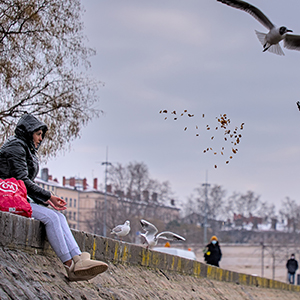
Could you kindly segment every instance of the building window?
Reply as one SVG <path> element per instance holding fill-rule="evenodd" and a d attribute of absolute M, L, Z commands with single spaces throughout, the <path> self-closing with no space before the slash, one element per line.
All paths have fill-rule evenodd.
<path fill-rule="evenodd" d="M 54 186 L 52 186 L 52 191 L 54 191 Z"/>
<path fill-rule="evenodd" d="M 70 198 L 69 205 L 71 208 L 72 206 L 72 198 Z"/>
<path fill-rule="evenodd" d="M 73 219 L 72 218 L 72 212 L 69 212 L 69 220 Z"/>
<path fill-rule="evenodd" d="M 68 199 L 69 198 L 65 197 L 65 202 L 68 203 Z"/>
<path fill-rule="evenodd" d="M 74 207 L 76 207 L 76 199 L 74 199 Z"/>
<path fill-rule="evenodd" d="M 73 220 L 76 220 L 76 212 L 73 212 Z"/>

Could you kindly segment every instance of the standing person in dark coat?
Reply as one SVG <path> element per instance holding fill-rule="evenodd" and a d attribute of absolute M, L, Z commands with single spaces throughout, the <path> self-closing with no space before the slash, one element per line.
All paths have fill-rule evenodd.
<path fill-rule="evenodd" d="M 291 256 L 289 260 L 287 261 L 286 266 L 286 267 L 288 271 L 288 280 L 290 284 L 294 284 L 295 280 L 295 274 L 298 268 L 298 263 L 296 259 L 295 261 L 295 255 L 293 254 L 291 254 Z"/>
<path fill-rule="evenodd" d="M 205 251 L 204 258 L 207 264 L 213 265 L 219 267 L 219 261 L 221 260 L 222 254 L 217 237 L 216 236 L 212 236 L 210 242 L 206 247 Z"/>
<path fill-rule="evenodd" d="M 15 131 L 15 135 L 7 139 L 0 149 L 0 178 L 5 179 L 13 177 L 24 182 L 27 189 L 28 200 L 32 209 L 32 217 L 44 223 L 46 231 L 47 237 L 54 251 L 62 262 L 71 281 L 88 280 L 107 270 L 108 267 L 106 263 L 99 261 L 90 259 L 90 254 L 86 252 L 82 253 L 76 241 L 73 236 L 66 219 L 64 215 L 60 212 L 66 209 L 66 202 L 62 199 L 53 195 L 48 191 L 38 186 L 34 181 L 39 169 L 39 162 L 37 152 L 41 143 L 44 138 L 47 131 L 47 126 L 31 114 L 24 114 L 18 122 Z"/>

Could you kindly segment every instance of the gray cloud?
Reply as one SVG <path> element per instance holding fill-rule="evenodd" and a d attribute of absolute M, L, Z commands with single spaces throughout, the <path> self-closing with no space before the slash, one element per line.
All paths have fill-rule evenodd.
<path fill-rule="evenodd" d="M 262 200 L 278 204 L 286 195 L 298 201 L 298 177 L 300 161 L 299 137 L 300 113 L 295 104 L 299 97 L 299 52 L 284 49 L 285 54 L 283 58 L 270 53 L 262 53 L 262 48 L 253 30 L 266 31 L 256 20 L 247 14 L 214 1 L 106 1 L 86 0 L 85 29 L 90 45 L 97 50 L 97 54 L 92 60 L 92 74 L 106 84 L 99 92 L 99 107 L 105 111 L 105 115 L 94 121 L 83 130 L 81 139 L 73 143 L 71 152 L 61 156 L 47 164 L 52 174 L 56 177 L 78 175 L 88 178 L 90 183 L 93 176 L 103 179 L 104 170 L 98 162 L 105 160 L 106 145 L 109 147 L 109 160 L 126 164 L 131 161 L 143 161 L 148 165 L 151 177 L 162 181 L 169 180 L 179 199 L 184 200 L 198 184 L 204 182 L 207 169 L 209 182 L 222 185 L 228 192 L 252 190 L 261 196 Z M 206 124 L 215 124 L 215 117 L 226 112 L 233 125 L 245 124 L 239 151 L 227 166 L 224 157 L 202 151 L 213 143 L 205 129 Z M 285 25 L 300 34 L 298 21 L 299 1 L 287 1 L 282 7 L 282 1 L 264 1 L 252 0 L 253 4 L 259 6 L 277 25 Z M 194 114 L 194 118 L 183 117 L 176 122 L 158 113 L 161 109 L 181 111 L 185 109 Z M 214 147 L 220 149 L 224 143 L 221 136 L 214 140 Z M 202 124 L 199 131 L 200 137 L 195 136 L 197 123 Z M 205 119 L 200 118 L 205 112 Z M 182 130 L 187 125 L 189 130 Z"/>

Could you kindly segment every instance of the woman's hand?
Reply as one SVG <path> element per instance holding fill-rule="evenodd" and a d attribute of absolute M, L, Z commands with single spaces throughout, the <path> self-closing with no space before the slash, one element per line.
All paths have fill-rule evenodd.
<path fill-rule="evenodd" d="M 62 199 L 53 195 L 52 195 L 48 201 L 46 201 L 46 203 L 52 206 L 55 210 L 59 210 L 59 211 L 67 209 L 66 205 L 67 203 Z"/>

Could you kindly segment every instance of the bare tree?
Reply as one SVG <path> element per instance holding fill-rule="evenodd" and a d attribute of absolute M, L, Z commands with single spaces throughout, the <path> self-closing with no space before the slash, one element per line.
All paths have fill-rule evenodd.
<path fill-rule="evenodd" d="M 296 201 L 291 199 L 288 197 L 287 196 L 283 202 L 282 200 L 281 208 L 279 212 L 282 218 L 286 220 L 288 228 L 288 231 L 290 231 L 290 228 L 295 233 L 299 226 L 300 208 L 300 207 L 296 202 Z"/>
<path fill-rule="evenodd" d="M 184 203 L 182 203 L 183 216 L 187 216 L 195 212 L 197 212 L 197 206 L 195 202 L 195 198 L 194 200 L 193 195 L 191 195 L 186 199 L 188 200 Z"/>
<path fill-rule="evenodd" d="M 245 194 L 239 194 L 235 196 L 235 203 L 234 201 L 235 208 L 237 212 L 238 213 L 246 217 L 250 216 L 250 214 L 255 214 L 259 208 L 260 202 L 260 196 L 256 196 L 254 192 L 253 191 L 249 191 Z"/>
<path fill-rule="evenodd" d="M 273 204 L 269 204 L 266 202 L 261 202 L 258 210 L 257 211 L 257 215 L 262 218 L 263 218 L 264 222 L 272 221 L 272 219 L 278 218 L 275 210 L 275 205 Z"/>
<path fill-rule="evenodd" d="M 158 194 L 160 193 L 161 185 L 161 184 L 158 180 L 149 178 L 149 179 L 145 188 L 146 188 L 147 191 L 149 191 L 149 194 L 157 193 Z"/>
<path fill-rule="evenodd" d="M 127 168 L 125 167 L 120 163 L 115 163 L 117 164 L 111 165 L 108 169 L 108 176 L 110 181 L 112 185 L 114 190 L 116 190 L 125 191 L 127 187 L 128 183 L 128 178 L 129 176 Z"/>
<path fill-rule="evenodd" d="M 130 179 L 128 187 L 128 191 L 133 198 L 139 200 L 141 200 L 141 196 L 142 190 L 146 187 L 149 177 L 148 172 L 148 168 L 143 162 L 139 163 L 135 162 L 131 162 L 128 166 L 128 171 L 130 175 Z"/>
<path fill-rule="evenodd" d="M 226 191 L 222 189 L 222 187 L 218 185 L 214 185 L 213 187 L 209 187 L 207 193 L 207 217 L 215 220 L 222 216 L 224 209 L 224 207 Z M 206 199 L 205 192 L 205 187 L 202 187 L 202 186 L 195 189 L 196 192 L 197 210 L 198 213 L 203 215 L 205 210 L 205 203 Z"/>
<path fill-rule="evenodd" d="M 218 220 L 224 217 L 224 211 L 225 199 L 226 191 L 222 187 L 218 185 L 214 185 L 213 187 L 209 187 L 207 191 L 207 218 L 213 220 Z M 201 224 L 204 222 L 205 210 L 206 194 L 205 187 L 201 186 L 195 189 L 195 194 L 191 194 L 184 206 L 184 208 L 186 215 L 194 213 L 197 214 L 193 216 L 194 221 Z M 212 224 L 216 225 L 214 221 Z"/>
<path fill-rule="evenodd" d="M 123 194 L 128 198 L 135 200 L 142 200 L 150 201 L 150 195 L 157 194 L 157 201 L 165 204 L 169 202 L 174 195 L 169 181 L 165 181 L 161 183 L 157 180 L 150 178 L 148 168 L 146 164 L 142 162 L 131 162 L 126 166 L 121 165 L 123 164 L 118 163 L 109 167 L 108 172 L 108 180 L 112 185 L 115 191 L 119 191 Z M 143 200 L 142 196 L 144 191 L 147 192 L 148 198 Z"/>
<path fill-rule="evenodd" d="M 169 181 L 165 181 L 161 183 L 159 187 L 158 192 L 159 201 L 162 203 L 168 204 L 169 200 L 173 198 L 174 196 L 174 194 L 171 188 L 171 185 Z"/>
<path fill-rule="evenodd" d="M 224 205 L 224 218 L 227 219 L 231 219 L 236 211 L 235 209 L 235 205 L 237 197 L 239 197 L 239 194 L 235 192 L 232 195 L 227 198 L 227 200 Z"/>
<path fill-rule="evenodd" d="M 16 121 L 26 112 L 36 115 L 49 126 L 48 137 L 41 150 L 45 155 L 54 156 L 58 150 L 65 149 L 69 141 L 80 136 L 80 129 L 101 112 L 94 107 L 96 99 L 96 92 L 99 82 L 87 77 L 85 71 L 90 65 L 88 59 L 95 52 L 84 45 L 83 26 L 81 19 L 81 15 L 83 11 L 79 0 L 0 0 L 0 80 L 1 94 L 0 111 L 1 135 L 0 144 L 8 135 L 12 134 Z"/>
<path fill-rule="evenodd" d="M 225 200 L 226 192 L 222 187 L 218 185 L 215 185 L 210 189 L 209 194 L 209 214 L 211 217 L 211 218 L 215 220 L 219 218 L 223 215 Z"/>

